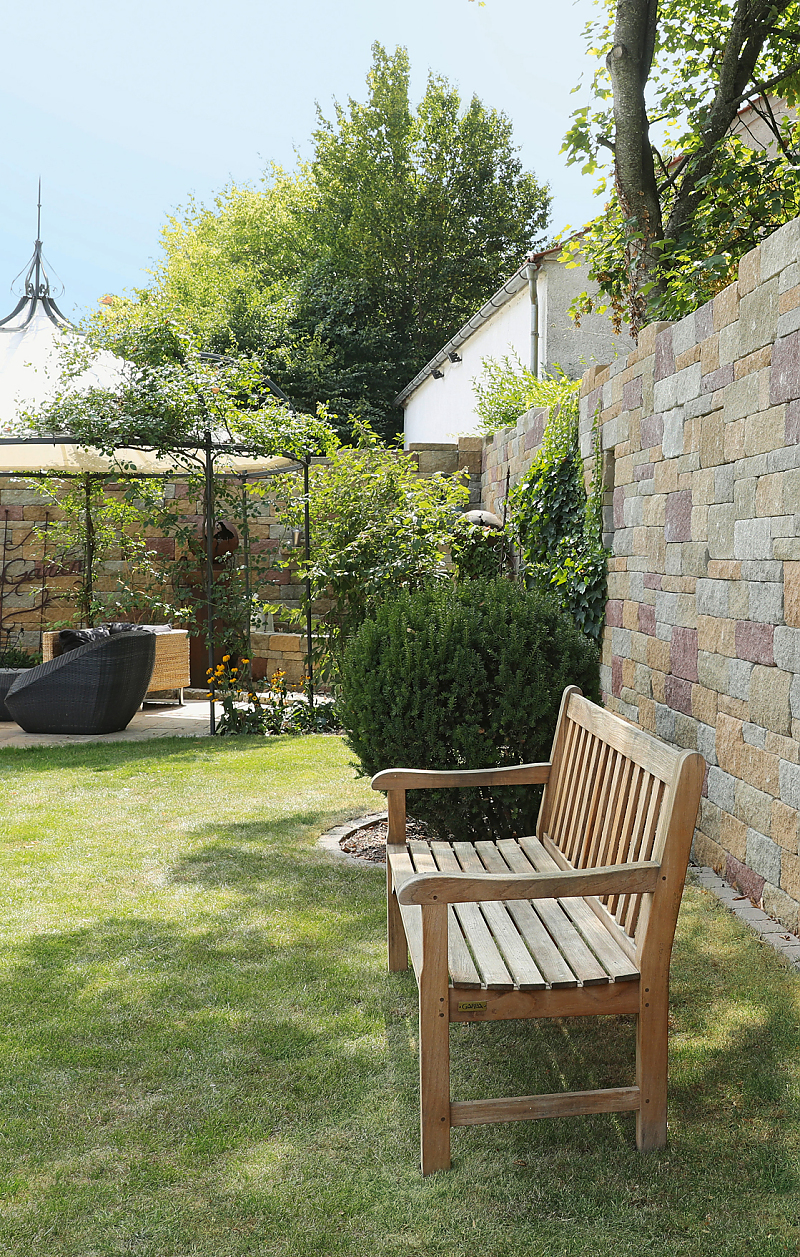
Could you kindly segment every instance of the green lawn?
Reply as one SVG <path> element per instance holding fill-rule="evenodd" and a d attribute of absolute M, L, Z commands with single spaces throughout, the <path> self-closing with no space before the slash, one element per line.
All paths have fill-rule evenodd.
<path fill-rule="evenodd" d="M 454 1170 L 422 1180 L 417 1170 L 416 989 L 412 976 L 384 973 L 383 871 L 336 862 L 316 849 L 314 840 L 328 825 L 376 807 L 376 796 L 354 774 L 338 738 L 192 740 L 1 752 L 2 954 L 0 1034 L 0 1253 L 36 1257 L 191 1257 L 461 1254 L 480 1257 L 653 1254 L 788 1255 L 800 1251 L 800 979 L 699 889 L 686 891 L 674 961 L 669 1150 L 642 1158 L 634 1152 L 632 1115 L 469 1128 L 454 1132 Z M 626 1083 L 632 1076 L 632 1023 L 623 1019 L 593 1025 L 514 1023 L 453 1028 L 453 1088 L 457 1098 Z"/>

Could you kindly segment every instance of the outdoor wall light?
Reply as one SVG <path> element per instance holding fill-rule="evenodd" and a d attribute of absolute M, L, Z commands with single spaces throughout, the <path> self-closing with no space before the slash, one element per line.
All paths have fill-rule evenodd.
<path fill-rule="evenodd" d="M 444 373 L 438 369 L 434 369 L 431 376 L 435 379 L 440 379 L 444 378 Z"/>
<path fill-rule="evenodd" d="M 448 355 L 449 359 L 451 363 L 457 363 L 462 361 L 461 356 L 455 351 L 450 351 Z"/>

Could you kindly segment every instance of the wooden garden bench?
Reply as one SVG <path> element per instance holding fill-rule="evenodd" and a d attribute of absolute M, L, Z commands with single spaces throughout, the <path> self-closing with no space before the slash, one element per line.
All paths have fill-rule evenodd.
<path fill-rule="evenodd" d="M 668 993 L 670 955 L 704 775 L 704 761 L 697 752 L 675 750 L 585 699 L 575 686 L 564 691 L 550 762 L 497 769 L 456 771 L 386 770 L 373 777 L 372 788 L 388 792 L 389 828 L 387 851 L 388 969 L 407 970 L 409 951 L 419 986 L 419 1033 L 422 1173 L 427 1174 L 450 1166 L 450 1127 L 482 1123 L 616 1111 L 636 1111 L 636 1145 L 641 1151 L 663 1147 L 666 1140 Z M 456 1102 L 449 1098 L 449 1023 L 530 1017 L 572 1017 L 617 1014 L 636 1015 L 636 1085 L 599 1090 Z M 407 789 L 545 784 L 535 837 L 473 843 L 405 840 L 405 793 Z"/>

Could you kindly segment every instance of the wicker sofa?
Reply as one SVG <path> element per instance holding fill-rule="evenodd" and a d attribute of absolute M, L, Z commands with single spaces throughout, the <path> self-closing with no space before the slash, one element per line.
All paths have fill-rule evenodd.
<path fill-rule="evenodd" d="M 183 704 L 183 688 L 190 685 L 189 656 L 189 639 L 187 630 L 172 630 L 152 636 L 155 643 L 155 662 L 147 694 L 162 693 L 168 691 L 177 691 L 178 703 Z M 42 640 L 42 655 L 45 662 L 60 655 L 61 651 L 58 632 L 44 632 Z"/>
<path fill-rule="evenodd" d="M 104 734 L 118 731 L 126 727 L 141 704 L 150 684 L 155 657 L 155 635 L 145 633 L 125 633 L 91 642 L 22 672 L 7 693 L 5 701 L 12 718 L 28 733 L 85 734 Z"/>

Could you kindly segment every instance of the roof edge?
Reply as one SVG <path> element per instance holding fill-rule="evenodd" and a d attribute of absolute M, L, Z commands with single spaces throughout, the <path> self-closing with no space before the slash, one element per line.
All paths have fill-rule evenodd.
<path fill-rule="evenodd" d="M 450 353 L 458 349 L 475 331 L 492 317 L 495 312 L 526 286 L 529 280 L 528 271 L 531 266 L 539 270 L 544 259 L 560 253 L 568 241 L 564 240 L 529 256 L 512 276 L 460 329 L 395 397 L 393 407 L 401 407 L 405 401 L 424 381 L 431 374 L 446 361 Z"/>

